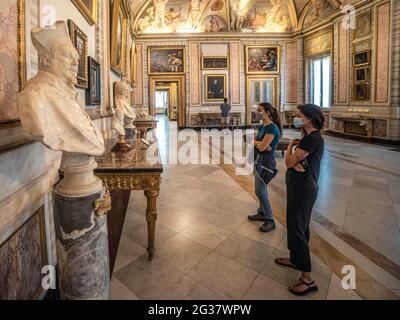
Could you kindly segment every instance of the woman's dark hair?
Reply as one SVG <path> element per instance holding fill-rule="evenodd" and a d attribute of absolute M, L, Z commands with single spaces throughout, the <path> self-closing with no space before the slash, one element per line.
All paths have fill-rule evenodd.
<path fill-rule="evenodd" d="M 265 111 L 265 112 L 269 114 L 271 119 L 278 127 L 282 136 L 283 133 L 283 129 L 281 123 L 280 116 L 278 110 L 275 108 L 269 103 L 260 103 L 259 106 L 262 107 Z"/>
<path fill-rule="evenodd" d="M 312 104 L 306 104 L 304 105 L 300 105 L 298 106 L 298 110 L 306 117 L 310 119 L 312 124 L 314 128 L 320 131 L 324 128 L 325 121 L 325 117 L 320 107 L 316 105 Z"/>

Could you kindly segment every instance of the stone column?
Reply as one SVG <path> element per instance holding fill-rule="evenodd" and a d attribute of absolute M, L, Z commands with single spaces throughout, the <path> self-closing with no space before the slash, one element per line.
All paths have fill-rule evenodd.
<path fill-rule="evenodd" d="M 110 298 L 109 252 L 108 247 L 107 220 L 105 213 L 110 209 L 109 195 L 104 191 L 101 181 L 95 176 L 93 171 L 97 165 L 93 158 L 89 156 L 63 153 L 61 167 L 64 177 L 54 190 L 53 197 L 55 226 L 57 238 L 58 272 L 60 296 L 62 300 L 106 300 Z"/>

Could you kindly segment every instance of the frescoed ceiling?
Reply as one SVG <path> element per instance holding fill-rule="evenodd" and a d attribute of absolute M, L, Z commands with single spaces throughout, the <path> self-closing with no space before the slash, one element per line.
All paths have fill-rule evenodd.
<path fill-rule="evenodd" d="M 338 10 L 341 5 L 352 4 L 361 0 L 132 0 L 133 28 L 138 34 L 155 33 L 230 32 L 267 32 L 284 33 L 296 30 L 302 27 L 307 28 L 327 18 Z"/>

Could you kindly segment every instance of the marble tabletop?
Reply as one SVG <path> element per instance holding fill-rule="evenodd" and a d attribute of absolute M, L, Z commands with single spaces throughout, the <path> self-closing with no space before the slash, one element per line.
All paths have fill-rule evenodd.
<path fill-rule="evenodd" d="M 147 173 L 145 172 L 154 173 L 162 173 L 163 169 L 159 149 L 158 142 L 156 142 L 149 147 L 148 147 L 139 139 L 135 140 L 127 140 L 128 144 L 134 147 L 131 151 L 123 153 L 119 152 L 113 152 L 111 151 L 117 140 L 105 140 L 106 152 L 101 156 L 95 157 L 99 167 L 95 169 L 95 173 Z"/>

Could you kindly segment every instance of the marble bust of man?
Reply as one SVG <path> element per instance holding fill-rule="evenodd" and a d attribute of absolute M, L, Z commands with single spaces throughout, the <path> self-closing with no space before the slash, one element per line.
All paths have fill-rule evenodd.
<path fill-rule="evenodd" d="M 125 134 L 124 123 L 124 119 L 128 118 L 133 120 L 136 119 L 136 115 L 130 103 L 130 93 L 131 91 L 128 84 L 124 81 L 116 81 L 114 84 L 115 105 L 116 111 L 113 118 L 112 124 L 112 128 L 117 131 L 118 134 L 124 136 Z"/>
<path fill-rule="evenodd" d="M 94 156 L 104 154 L 104 141 L 101 134 L 77 100 L 77 94 L 75 87 L 78 72 L 79 56 L 69 36 L 67 26 L 64 21 L 57 21 L 51 28 L 34 28 L 31 33 L 33 45 L 37 50 L 41 60 L 39 71 L 35 77 L 28 81 L 18 97 L 18 109 L 21 123 L 27 136 L 33 140 L 40 141 L 52 150 L 75 154 Z"/>

